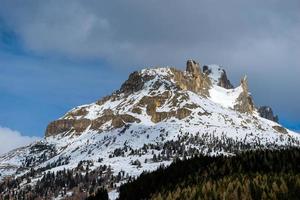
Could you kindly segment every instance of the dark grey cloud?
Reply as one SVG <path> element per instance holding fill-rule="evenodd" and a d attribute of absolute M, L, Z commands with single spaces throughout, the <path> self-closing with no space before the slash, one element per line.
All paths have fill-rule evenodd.
<path fill-rule="evenodd" d="M 0 17 L 20 39 L 25 50 L 36 55 L 65 56 L 71 59 L 78 60 L 100 59 L 106 61 L 115 67 L 127 68 L 131 66 L 172 65 L 183 67 L 184 61 L 188 58 L 196 58 L 202 63 L 214 63 L 224 65 L 236 85 L 243 74 L 248 74 L 251 88 L 257 104 L 270 104 L 283 118 L 300 124 L 300 94 L 297 89 L 300 84 L 300 63 L 299 59 L 300 51 L 300 1 L 296 0 L 283 1 L 277 0 L 258 1 L 260 0 L 247 1 L 231 0 L 227 1 L 205 0 L 201 1 L 191 0 L 187 1 L 177 0 L 151 0 L 147 1 L 131 0 L 100 1 L 90 0 L 39 1 L 35 0 L 22 1 L 0 0 Z"/>

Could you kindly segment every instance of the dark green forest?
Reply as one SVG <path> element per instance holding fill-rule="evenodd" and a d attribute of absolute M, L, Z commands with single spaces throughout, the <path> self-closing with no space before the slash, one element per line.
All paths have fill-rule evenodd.
<path fill-rule="evenodd" d="M 235 156 L 218 156 L 214 157 L 202 156 L 197 156 L 187 160 L 178 160 L 168 167 L 162 167 L 155 171 L 150 173 L 144 173 L 136 179 L 125 184 L 120 187 L 120 200 L 131 200 L 146 199 L 165 200 L 206 199 L 250 199 L 285 199 L 287 200 L 300 199 L 300 148 L 288 148 L 290 149 L 248 151 L 240 153 Z"/>

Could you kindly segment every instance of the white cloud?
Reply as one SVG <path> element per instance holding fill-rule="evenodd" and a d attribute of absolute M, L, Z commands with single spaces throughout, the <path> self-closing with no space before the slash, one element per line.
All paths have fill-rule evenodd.
<path fill-rule="evenodd" d="M 37 137 L 24 136 L 19 132 L 14 130 L 8 129 L 10 128 L 2 127 L 0 125 L 0 155 L 16 148 L 30 144 L 30 143 L 39 139 L 41 139 Z"/>

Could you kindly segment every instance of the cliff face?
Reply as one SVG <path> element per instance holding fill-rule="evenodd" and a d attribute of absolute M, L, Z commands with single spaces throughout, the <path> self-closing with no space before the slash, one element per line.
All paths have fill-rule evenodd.
<path fill-rule="evenodd" d="M 243 113 L 253 113 L 254 109 L 255 111 L 255 106 L 252 98 L 249 92 L 248 85 L 247 77 L 245 76 L 241 81 L 242 92 L 241 93 L 237 99 L 236 102 L 237 103 L 234 107 L 234 109 Z"/>
<path fill-rule="evenodd" d="M 120 128 L 130 124 L 139 123 L 146 119 L 155 124 L 173 118 L 181 120 L 190 116 L 193 110 L 202 106 L 201 104 L 190 103 L 189 97 L 185 92 L 192 92 L 203 98 L 209 99 L 227 108 L 235 110 L 241 113 L 253 114 L 256 109 L 252 98 L 249 92 L 247 77 L 243 78 L 239 87 L 234 88 L 228 79 L 225 70 L 217 65 L 213 65 L 203 66 L 203 73 L 199 63 L 193 60 L 188 60 L 184 71 L 173 68 L 165 68 L 145 69 L 131 73 L 126 81 L 121 85 L 120 89 L 90 105 L 77 107 L 68 112 L 61 118 L 50 123 L 47 128 L 45 133 L 45 137 L 54 136 L 61 133 L 68 134 L 80 134 L 85 131 L 103 132 L 103 130 Z M 271 120 L 277 122 L 278 118 L 274 116 L 272 110 L 262 107 L 259 110 L 260 116 Z"/>
<path fill-rule="evenodd" d="M 203 73 L 204 73 L 208 76 L 215 76 L 215 78 L 211 77 L 216 80 L 217 85 L 226 89 L 232 89 L 234 88 L 227 76 L 226 71 L 219 66 L 215 65 L 209 65 L 211 66 L 205 65 L 203 67 Z"/>
<path fill-rule="evenodd" d="M 262 106 L 258 108 L 258 111 L 261 117 L 265 118 L 278 123 L 279 120 L 277 115 L 274 115 L 272 108 L 268 106 Z"/>
<path fill-rule="evenodd" d="M 188 60 L 187 63 L 185 72 L 172 68 L 171 69 L 173 75 L 172 78 L 176 83 L 179 88 L 183 90 L 188 90 L 204 96 L 209 96 L 209 94 L 208 90 L 211 86 L 211 82 L 207 75 L 201 72 L 200 64 L 198 63 L 193 60 Z"/>
<path fill-rule="evenodd" d="M 186 106 L 179 106 L 187 97 L 179 91 L 191 91 L 205 97 L 209 95 L 208 89 L 211 87 L 211 82 L 207 75 L 202 73 L 199 63 L 193 60 L 188 60 L 186 64 L 186 71 L 178 70 L 174 68 L 162 68 L 163 73 L 159 74 L 155 73 L 155 70 L 144 70 L 133 72 L 129 77 L 122 85 L 120 89 L 109 96 L 103 98 L 95 103 L 100 106 L 101 106 L 107 102 L 125 101 L 128 96 L 144 89 L 148 90 L 141 99 L 134 104 L 133 105 L 131 100 L 117 107 L 113 110 L 109 109 L 104 109 L 100 111 L 94 119 L 88 118 L 89 112 L 87 108 L 83 107 L 78 108 L 69 112 L 62 118 L 52 122 L 48 126 L 45 133 L 46 137 L 63 133 L 67 134 L 72 133 L 78 134 L 88 129 L 101 132 L 105 129 L 105 124 L 109 123 L 111 128 L 119 128 L 127 124 L 140 122 L 140 120 L 133 116 L 136 114 L 142 114 L 142 111 L 146 111 L 146 113 L 150 118 L 153 123 L 158 123 L 164 120 L 174 117 L 178 119 L 182 119 L 190 115 L 191 110 L 189 110 L 198 106 L 190 104 Z M 160 108 L 165 104 L 169 104 L 174 108 L 171 110 L 162 112 Z M 130 112 L 134 114 L 126 113 L 122 113 L 121 109 L 125 110 L 124 107 L 131 108 Z M 166 88 L 163 93 L 157 93 L 155 91 L 162 87 Z M 173 88 L 173 92 L 170 92 L 171 88 Z M 151 87 L 147 86 L 151 83 Z"/>

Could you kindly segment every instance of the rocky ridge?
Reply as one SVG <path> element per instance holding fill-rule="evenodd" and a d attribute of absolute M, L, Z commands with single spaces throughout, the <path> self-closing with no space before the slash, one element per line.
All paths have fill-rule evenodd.
<path fill-rule="evenodd" d="M 14 178 L 19 178 L 18 182 L 24 182 L 21 188 L 15 188 L 14 192 L 25 190 L 29 183 L 32 187 L 49 172 L 57 173 L 66 169 L 73 169 L 78 168 L 78 163 L 90 163 L 85 170 L 92 172 L 101 168 L 102 178 L 106 180 L 101 183 L 110 191 L 110 197 L 113 199 L 119 185 L 140 174 L 144 171 L 151 171 L 162 165 L 168 165 L 176 159 L 185 159 L 199 154 L 212 155 L 233 155 L 237 152 L 251 149 L 274 149 L 300 145 L 300 136 L 275 122 L 261 117 L 253 102 L 248 86 L 247 79 L 243 78 L 240 86 L 231 88 L 222 76 L 225 72 L 209 65 L 202 71 L 199 63 L 189 59 L 186 64 L 186 70 L 182 71 L 174 68 L 159 68 L 145 69 L 132 73 L 119 90 L 93 103 L 76 107 L 57 120 L 48 125 L 44 139 L 28 146 L 10 152 L 0 157 L 0 180 L 10 175 Z M 5 194 L 12 192 L 5 190 Z M 104 174 L 110 174 L 109 178 Z M 30 183 L 25 182 L 30 179 Z"/>
<path fill-rule="evenodd" d="M 159 107 L 165 104 L 171 104 L 174 108 L 178 107 L 180 102 L 188 97 L 178 92 L 171 94 L 170 89 L 175 88 L 180 91 L 191 91 L 204 97 L 210 97 L 209 89 L 213 86 L 214 79 L 209 76 L 213 71 L 207 66 L 203 66 L 203 73 L 199 64 L 193 60 L 188 60 L 186 64 L 186 70 L 182 71 L 174 68 L 166 68 L 156 69 L 163 72 L 162 79 L 157 79 L 157 73 L 150 70 L 137 71 L 130 74 L 128 79 L 122 84 L 121 88 L 109 96 L 103 98 L 96 102 L 96 106 L 101 106 L 110 101 L 118 101 L 125 98 L 134 93 L 143 89 L 148 82 L 153 81 L 153 86 L 150 91 L 151 96 L 144 96 L 132 106 L 131 112 L 137 114 L 141 114 L 144 108 L 147 115 L 151 116 L 151 122 L 158 123 L 168 118 L 175 117 L 179 119 L 183 119 L 191 114 L 191 109 L 198 107 L 194 104 L 184 106 L 179 109 L 166 112 L 158 112 Z M 140 122 L 140 120 L 127 113 L 122 114 L 117 107 L 115 110 L 107 109 L 101 109 L 102 113 L 97 113 L 98 117 L 92 119 L 88 117 L 89 113 L 88 110 L 89 106 L 82 106 L 72 110 L 61 118 L 50 123 L 47 128 L 45 134 L 46 137 L 56 135 L 62 133 L 80 133 L 88 128 L 97 131 L 102 131 L 102 126 L 111 121 L 111 128 L 119 128 L 131 123 Z M 233 109 L 243 113 L 254 113 L 255 107 L 252 98 L 248 90 L 247 78 L 241 79 L 241 87 L 242 91 L 237 98 Z M 217 81 L 217 85 L 226 89 L 234 89 L 227 77 L 225 70 L 219 68 L 220 76 Z M 159 89 L 163 84 L 167 89 L 161 94 L 154 94 L 155 90 Z M 130 104 L 133 102 L 126 102 Z M 168 83 L 165 81 L 171 81 Z M 119 106 L 125 106 L 123 104 Z"/>
<path fill-rule="evenodd" d="M 199 65 L 200 64 L 192 60 L 188 60 L 186 67 L 186 71 L 181 71 L 174 68 L 164 69 L 166 73 L 162 79 L 155 80 L 157 75 L 158 74 L 145 73 L 145 71 L 135 72 L 129 75 L 129 78 L 122 84 L 121 88 L 110 96 L 105 97 L 95 103 L 100 106 L 110 101 L 117 101 L 142 89 L 147 82 L 152 81 L 154 82 L 150 92 L 150 93 L 156 90 L 163 85 L 166 80 L 175 82 L 173 84 L 165 85 L 167 90 L 161 94 L 142 97 L 132 108 L 131 113 L 141 114 L 142 108 L 146 109 L 147 115 L 151 116 L 151 121 L 157 123 L 167 118 L 174 117 L 182 120 L 192 112 L 188 109 L 191 109 L 197 105 L 190 105 L 174 110 L 167 112 L 157 112 L 157 110 L 162 104 L 171 103 L 174 108 L 178 106 L 180 99 L 184 100 L 185 96 L 179 93 L 172 95 L 168 89 L 172 87 L 178 88 L 181 90 L 185 90 L 192 91 L 200 95 L 205 96 L 209 95 L 208 90 L 211 86 L 210 80 L 206 75 L 202 73 Z M 101 127 L 110 120 L 112 128 L 119 128 L 129 123 L 140 122 L 140 120 L 129 114 L 124 114 L 116 109 L 114 111 L 110 109 L 103 109 L 103 113 L 99 113 L 99 117 L 92 119 L 87 118 L 88 112 L 88 107 L 83 106 L 77 109 L 75 109 L 69 112 L 63 117 L 50 123 L 47 127 L 45 134 L 46 137 L 59 134 L 60 133 L 81 133 L 89 127 L 92 130 L 96 130 L 101 131 Z"/>

